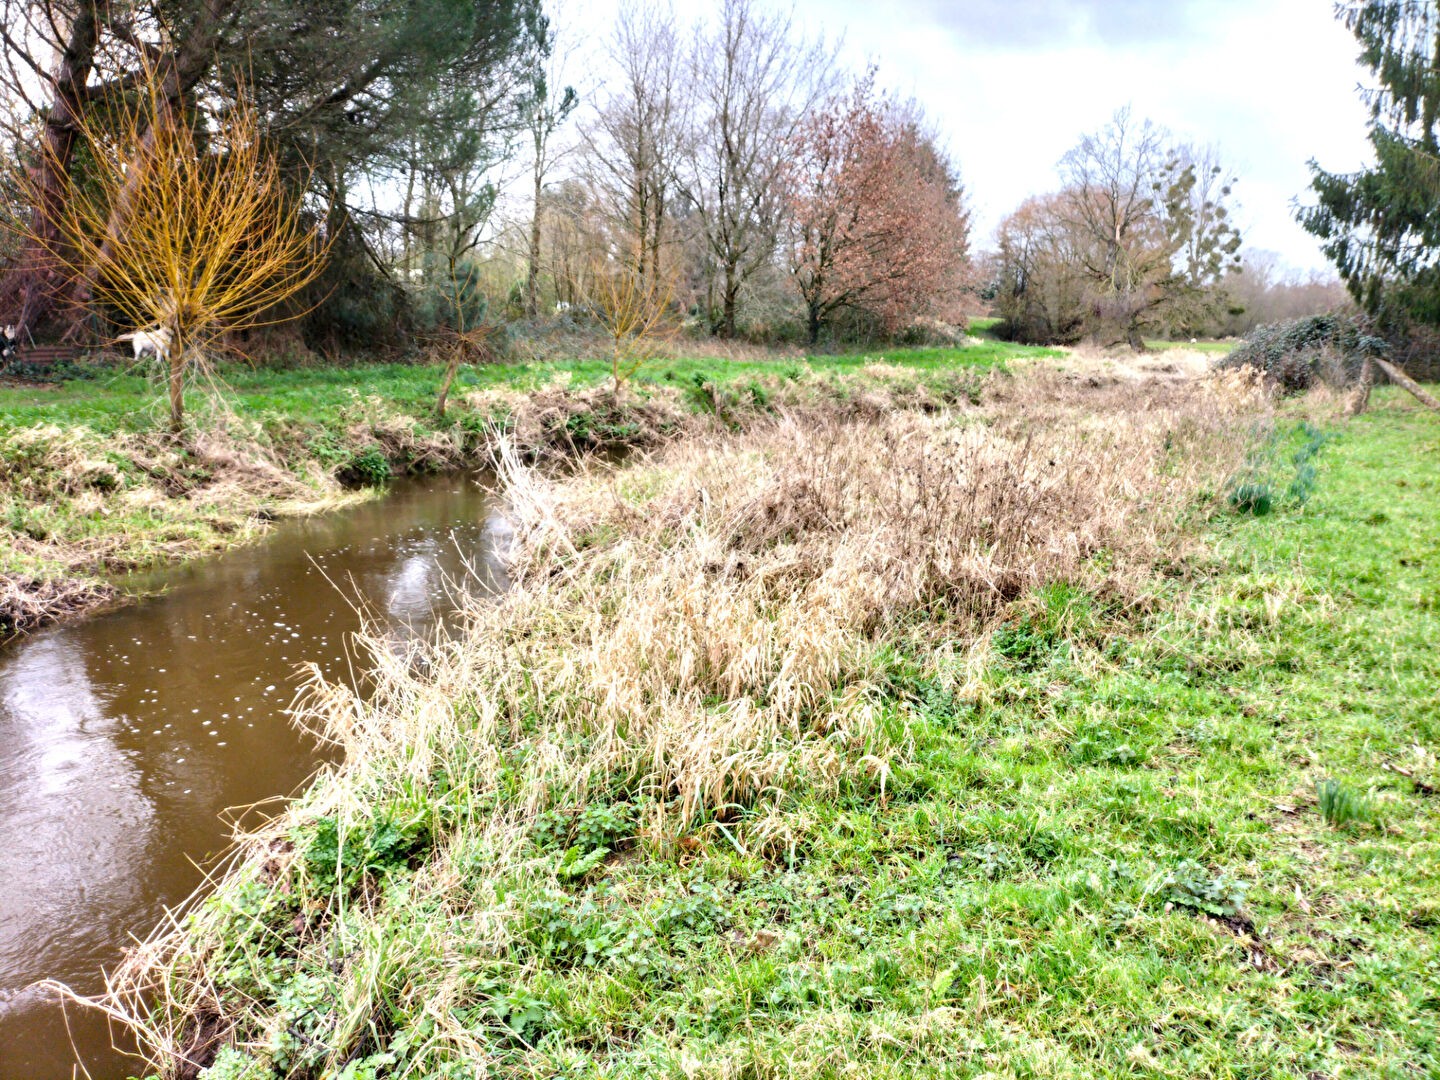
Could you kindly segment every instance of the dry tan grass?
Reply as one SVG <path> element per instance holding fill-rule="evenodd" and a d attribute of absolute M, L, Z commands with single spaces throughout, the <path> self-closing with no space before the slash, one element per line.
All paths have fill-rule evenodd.
<path fill-rule="evenodd" d="M 334 891 L 288 945 L 333 980 L 341 1018 L 329 1040 L 337 1066 L 387 993 L 436 1018 L 435 1060 L 486 1053 L 449 1015 L 458 956 L 504 956 L 515 914 L 496 891 L 476 890 L 463 868 L 482 858 L 492 883 L 508 872 L 553 880 L 554 865 L 525 862 L 524 838 L 537 810 L 619 800 L 645 807 L 648 842 L 670 846 L 689 829 L 730 819 L 738 806 L 759 809 L 733 839 L 758 851 L 793 845 L 793 830 L 765 811 L 796 789 L 825 790 L 847 775 L 879 787 L 907 746 L 904 732 L 881 722 L 876 650 L 901 631 L 970 640 L 1036 587 L 1060 581 L 1136 603 L 1146 592 L 1157 564 L 1177 557 L 1189 516 L 1204 512 L 1268 415 L 1264 394 L 1242 379 L 1095 389 L 1049 373 L 1012 383 L 988 409 L 949 413 L 810 409 L 738 435 L 716 433 L 672 443 L 626 468 L 595 467 L 561 482 L 527 468 L 512 445 L 502 459 L 514 524 L 513 591 L 497 601 L 472 605 L 463 635 L 403 655 L 378 646 L 369 697 L 315 679 L 299 705 L 302 722 L 344 750 L 343 762 L 271 828 L 246 838 L 213 903 L 137 952 L 116 978 L 107 1006 L 128 1017 L 169 1076 L 222 1029 L 264 1055 L 277 1037 L 272 1002 L 240 1000 L 214 981 L 220 971 L 259 962 L 232 944 L 233 899 L 248 883 L 280 894 L 306 894 L 312 872 L 285 838 L 321 816 L 336 819 L 343 835 L 361 832 L 380 806 L 423 801 L 439 777 L 468 802 L 440 832 L 399 907 L 372 891 Z"/>
<path fill-rule="evenodd" d="M 17 575 L 0 573 L 0 644 L 13 634 L 24 633 L 58 617 L 57 613 L 93 611 L 115 601 L 118 594 L 116 589 L 103 583 L 72 579 L 53 581 L 31 579 Z"/>
<path fill-rule="evenodd" d="M 1151 352 L 1136 352 L 1130 349 L 1102 349 L 1087 344 L 1066 351 L 1066 357 L 1055 365 L 1060 369 L 1085 379 L 1112 380 L 1132 384 L 1157 380 L 1170 382 L 1201 379 L 1209 374 L 1217 358 L 1216 353 L 1180 347 Z"/>
<path fill-rule="evenodd" d="M 564 770 L 577 783 L 596 771 L 648 769 L 654 789 L 680 798 L 683 818 L 753 797 L 792 770 L 833 772 L 835 751 L 850 759 L 874 737 L 863 706 L 867 659 L 875 637 L 905 620 L 935 620 L 975 630 L 1024 593 L 1052 581 L 1072 581 L 1095 592 L 1136 595 L 1158 557 L 1171 557 L 1183 520 L 1201 490 L 1215 491 L 1242 458 L 1259 393 L 1242 383 L 1208 383 L 1145 394 L 1075 395 L 1059 381 L 1025 381 L 988 425 L 897 412 L 857 421 L 788 418 L 752 434 L 676 444 L 642 467 L 552 485 L 510 468 L 517 541 L 513 572 L 521 589 L 508 603 L 477 615 L 476 636 L 511 635 L 506 664 L 518 661 L 555 699 L 587 702 L 564 718 L 591 735 L 590 756 Z M 504 676 L 464 649 L 457 669 L 442 669 L 462 696 Z"/>

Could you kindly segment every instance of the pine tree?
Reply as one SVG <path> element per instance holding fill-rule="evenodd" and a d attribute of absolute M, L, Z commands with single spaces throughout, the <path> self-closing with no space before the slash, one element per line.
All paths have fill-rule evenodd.
<path fill-rule="evenodd" d="M 1336 5 L 1336 14 L 1362 45 L 1361 60 L 1379 84 L 1365 94 L 1371 113 L 1369 136 L 1376 163 L 1352 174 L 1329 173 L 1312 161 L 1312 188 L 1318 201 L 1297 211 L 1301 226 L 1321 240 L 1323 249 L 1354 296 L 1371 313 L 1390 323 L 1417 322 L 1440 325 L 1440 148 L 1436 127 L 1440 119 L 1440 8 L 1435 0 L 1354 0 Z"/>

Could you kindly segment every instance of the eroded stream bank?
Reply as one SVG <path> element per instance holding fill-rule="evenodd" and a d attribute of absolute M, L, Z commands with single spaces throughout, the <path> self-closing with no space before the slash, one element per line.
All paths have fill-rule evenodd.
<path fill-rule="evenodd" d="M 335 514 L 286 522 L 260 543 L 156 576 L 148 584 L 167 588 L 157 599 L 76 624 L 55 627 L 0 649 L 0 881 L 0 1077 L 68 1078 L 76 1063 L 72 1040 L 93 1080 L 122 1078 L 137 1065 L 113 1053 L 105 1023 L 71 1009 L 68 1017 L 29 986 L 41 979 L 60 979 L 83 993 L 99 989 L 99 970 L 114 963 L 133 935 L 145 935 L 203 879 L 198 865 L 225 846 L 230 831 L 222 812 L 294 792 L 318 764 L 315 745 L 291 728 L 285 715 L 297 666 L 313 661 L 332 679 L 347 677 L 346 639 L 361 623 L 346 597 L 358 595 L 398 634 L 425 633 L 450 611 L 448 580 L 493 590 L 504 582 L 497 552 L 505 525 L 475 477 L 455 475 L 399 483 L 388 497 Z"/>

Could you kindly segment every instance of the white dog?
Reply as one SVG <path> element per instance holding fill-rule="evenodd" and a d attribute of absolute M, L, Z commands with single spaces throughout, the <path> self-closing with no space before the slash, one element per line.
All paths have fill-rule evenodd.
<path fill-rule="evenodd" d="M 160 327 L 147 331 L 138 331 L 116 337 L 117 342 L 130 341 L 136 361 L 152 356 L 163 363 L 167 360 L 173 338 L 172 332 L 168 328 Z"/>
<path fill-rule="evenodd" d="M 15 327 L 7 324 L 0 332 L 0 364 L 7 362 L 15 351 L 18 339 Z"/>

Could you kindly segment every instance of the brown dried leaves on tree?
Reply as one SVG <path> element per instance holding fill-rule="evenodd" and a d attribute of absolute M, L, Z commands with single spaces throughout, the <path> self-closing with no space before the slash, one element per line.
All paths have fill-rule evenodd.
<path fill-rule="evenodd" d="M 953 169 L 912 115 L 874 96 L 869 75 L 846 94 L 807 115 L 792 140 L 788 182 L 792 220 L 789 256 L 791 272 L 805 302 L 810 340 L 816 341 L 829 318 L 842 308 L 860 308 L 875 316 L 892 334 L 917 316 L 943 314 L 946 302 L 955 298 L 963 285 L 968 248 L 968 213 Z"/>

